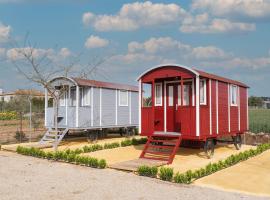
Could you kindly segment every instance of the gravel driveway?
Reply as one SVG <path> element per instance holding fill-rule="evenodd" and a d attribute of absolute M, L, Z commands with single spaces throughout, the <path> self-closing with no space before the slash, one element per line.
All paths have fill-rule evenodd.
<path fill-rule="evenodd" d="M 268 199 L 240 194 L 227 192 L 194 186 L 185 186 L 176 184 L 168 183 L 158 180 L 144 177 L 140 177 L 131 173 L 127 173 L 109 169 L 99 170 L 101 169 L 95 169 L 63 163 L 50 161 L 24 156 L 8 152 L 0 151 L 0 199 L 6 200 L 11 199 L 40 199 L 56 199 L 58 200 L 63 199 L 67 200 L 72 199 L 160 199 L 164 200 L 175 199 L 185 199 L 189 200 L 203 199 L 207 200 L 226 199 L 232 200 L 237 199 Z"/>

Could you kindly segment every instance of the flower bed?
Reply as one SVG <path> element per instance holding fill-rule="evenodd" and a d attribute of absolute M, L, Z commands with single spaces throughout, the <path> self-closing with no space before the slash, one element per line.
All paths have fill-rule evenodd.
<path fill-rule="evenodd" d="M 15 112 L 0 112 L 0 120 L 12 120 L 17 119 L 17 113 Z"/>

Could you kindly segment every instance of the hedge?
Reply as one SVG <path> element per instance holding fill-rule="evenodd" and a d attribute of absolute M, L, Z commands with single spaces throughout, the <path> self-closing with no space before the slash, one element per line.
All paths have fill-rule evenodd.
<path fill-rule="evenodd" d="M 242 161 L 243 161 L 260 154 L 265 151 L 270 149 L 270 143 L 268 143 L 264 144 L 258 145 L 256 149 L 252 149 L 241 152 L 235 155 L 232 155 L 226 158 L 225 160 L 221 160 L 216 163 L 210 163 L 204 167 L 200 169 L 194 170 L 189 170 L 184 173 L 181 173 L 177 172 L 174 176 L 173 173 L 173 169 L 171 168 L 167 168 L 161 167 L 159 171 L 159 178 L 162 180 L 168 181 L 172 181 L 176 183 L 182 183 L 189 184 L 198 179 L 216 172 L 218 171 L 234 165 Z M 156 178 L 157 176 L 153 176 L 152 171 L 153 171 L 153 167 L 142 166 L 138 168 L 138 174 L 142 176 L 145 176 L 152 177 Z"/>
<path fill-rule="evenodd" d="M 78 155 L 78 152 L 68 150 L 66 151 L 46 152 L 40 149 L 32 147 L 30 148 L 19 146 L 18 146 L 16 150 L 17 153 L 24 155 L 36 157 L 50 160 L 63 161 L 70 163 L 87 166 L 89 167 L 96 168 L 104 169 L 107 165 L 106 160 L 102 159 L 98 160 L 97 158 L 94 158 L 86 156 L 82 156 Z"/>

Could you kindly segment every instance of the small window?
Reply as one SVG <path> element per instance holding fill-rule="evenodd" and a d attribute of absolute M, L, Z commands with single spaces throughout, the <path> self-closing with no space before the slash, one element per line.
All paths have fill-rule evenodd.
<path fill-rule="evenodd" d="M 202 80 L 200 80 L 200 104 L 202 105 L 206 105 L 206 80 L 204 79 Z"/>
<path fill-rule="evenodd" d="M 123 90 L 119 90 L 119 106 L 128 106 L 128 91 Z"/>
<path fill-rule="evenodd" d="M 62 106 L 66 106 L 66 100 L 67 100 L 66 96 L 66 92 L 62 93 L 64 94 L 61 94 L 59 101 L 59 105 Z"/>
<path fill-rule="evenodd" d="M 173 86 L 169 86 L 168 89 L 168 106 L 173 106 L 173 89 L 174 87 Z"/>
<path fill-rule="evenodd" d="M 189 101 L 190 93 L 190 85 L 184 85 L 183 88 L 183 104 L 184 106 L 188 106 L 189 104 L 190 99 Z"/>
<path fill-rule="evenodd" d="M 178 88 L 178 104 L 180 107 L 181 103 L 181 91 L 182 93 L 181 89 L 181 85 L 179 83 Z"/>
<path fill-rule="evenodd" d="M 162 83 L 156 83 L 155 86 L 155 106 L 162 106 Z"/>
<path fill-rule="evenodd" d="M 82 88 L 80 89 L 81 105 L 84 106 L 90 106 L 91 100 L 91 88 L 87 87 Z"/>
<path fill-rule="evenodd" d="M 76 87 L 71 87 L 70 90 L 70 106 L 76 106 Z"/>
<path fill-rule="evenodd" d="M 231 98 L 231 106 L 237 106 L 237 86 L 233 85 L 231 85 L 231 96 L 230 94 Z"/>
<path fill-rule="evenodd" d="M 152 84 L 147 83 L 143 83 L 142 86 L 142 106 L 145 107 L 151 107 L 152 105 Z"/>

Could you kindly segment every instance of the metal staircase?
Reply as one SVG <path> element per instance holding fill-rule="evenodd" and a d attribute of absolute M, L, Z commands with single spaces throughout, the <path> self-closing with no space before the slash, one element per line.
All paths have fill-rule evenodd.
<path fill-rule="evenodd" d="M 150 159 L 154 160 L 167 161 L 167 164 L 171 164 L 180 145 L 182 139 L 180 134 L 178 135 L 171 135 L 161 134 L 163 135 L 158 135 L 148 136 L 148 139 L 140 156 L 140 158 Z"/>
<path fill-rule="evenodd" d="M 41 139 L 39 143 L 39 144 L 43 145 L 46 144 L 50 144 L 54 146 L 55 147 L 57 147 L 64 137 L 69 131 L 69 129 L 68 128 L 64 129 L 60 129 L 57 131 L 51 128 L 47 130 L 47 131 Z"/>

